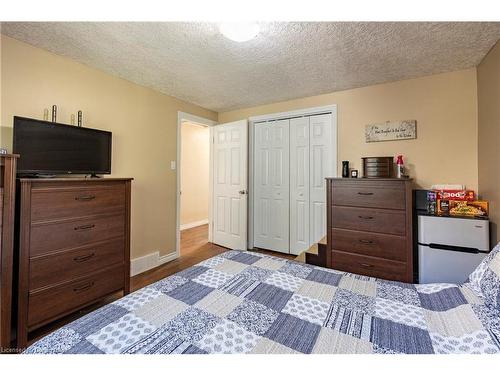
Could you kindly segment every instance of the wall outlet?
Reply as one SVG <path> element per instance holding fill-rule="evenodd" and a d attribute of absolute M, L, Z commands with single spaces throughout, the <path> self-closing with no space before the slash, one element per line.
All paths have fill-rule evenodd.
<path fill-rule="evenodd" d="M 177 161 L 173 160 L 170 162 L 170 166 L 171 170 L 176 170 L 176 162 Z"/>

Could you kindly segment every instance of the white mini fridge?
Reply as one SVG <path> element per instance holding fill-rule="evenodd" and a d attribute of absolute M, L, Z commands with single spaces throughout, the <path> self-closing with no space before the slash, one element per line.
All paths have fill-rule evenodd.
<path fill-rule="evenodd" d="M 425 215 L 418 215 L 418 261 L 419 283 L 463 283 L 469 275 L 489 252 L 489 221 L 482 219 L 450 217 L 431 216 Z"/>

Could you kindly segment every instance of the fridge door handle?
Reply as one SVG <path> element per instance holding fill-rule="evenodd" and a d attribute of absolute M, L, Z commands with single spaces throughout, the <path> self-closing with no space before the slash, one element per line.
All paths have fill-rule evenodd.
<path fill-rule="evenodd" d="M 428 248 L 437 249 L 455 251 L 474 254 L 478 254 L 480 251 L 476 248 L 457 246 L 451 245 L 447 245 L 432 243 L 430 243 L 426 246 L 430 247 Z"/>

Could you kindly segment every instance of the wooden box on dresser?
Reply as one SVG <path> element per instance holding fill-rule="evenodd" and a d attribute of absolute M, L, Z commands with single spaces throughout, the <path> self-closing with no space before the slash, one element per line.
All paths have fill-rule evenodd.
<path fill-rule="evenodd" d="M 6 349 L 10 347 L 11 337 L 11 327 L 12 309 L 13 265 L 14 227 L 15 199 L 15 187 L 16 163 L 18 155 L 0 155 L 0 354 Z"/>
<path fill-rule="evenodd" d="M 405 282 L 413 282 L 412 206 L 412 183 L 410 179 L 383 178 L 351 178 L 328 178 L 327 183 L 327 262 L 332 268 L 345 271 L 380 278 Z"/>
<path fill-rule="evenodd" d="M 131 178 L 91 178 L 87 179 L 67 178 L 19 178 L 18 182 L 19 206 L 18 220 L 19 232 L 19 267 L 17 329 L 18 347 L 22 348 L 26 346 L 29 332 L 119 291 L 129 294 L 130 288 L 130 218 Z"/>

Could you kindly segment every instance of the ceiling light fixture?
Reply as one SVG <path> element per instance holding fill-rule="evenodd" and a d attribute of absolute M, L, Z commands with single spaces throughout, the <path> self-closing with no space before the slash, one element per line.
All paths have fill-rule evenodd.
<path fill-rule="evenodd" d="M 255 22 L 248 22 L 246 23 L 223 23 L 219 24 L 219 31 L 227 38 L 237 42 L 244 42 L 250 40 L 254 38 L 259 34 L 260 30 L 259 25 Z"/>

